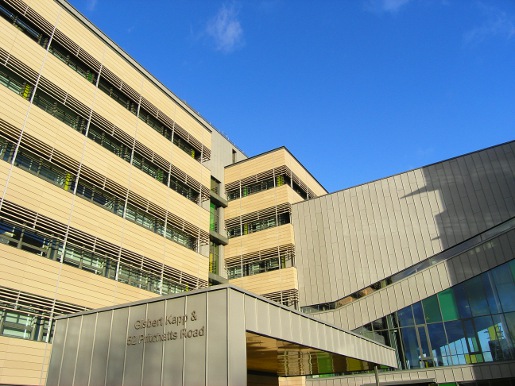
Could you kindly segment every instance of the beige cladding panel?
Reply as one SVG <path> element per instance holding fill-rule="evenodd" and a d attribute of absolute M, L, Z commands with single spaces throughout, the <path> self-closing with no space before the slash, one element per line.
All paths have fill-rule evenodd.
<path fill-rule="evenodd" d="M 58 2 L 42 1 L 36 0 L 29 4 L 37 12 L 51 23 L 55 25 L 59 30 L 71 40 L 82 48 L 92 56 L 99 61 L 102 61 L 106 47 L 105 43 L 73 16 L 59 6 Z M 53 16 L 57 14 L 57 17 Z"/>
<path fill-rule="evenodd" d="M 159 261 L 207 281 L 208 259 L 192 251 L 146 229 L 105 210 L 94 204 L 79 197 L 73 195 L 49 183 L 43 182 L 46 186 L 42 190 L 41 179 L 25 171 L 15 169 L 10 181 L 6 195 L 6 199 L 34 211 L 66 224 L 70 220 L 70 226 L 117 245 L 121 245 L 135 252 L 154 260 Z M 9 167 L 8 163 L 0 163 L 1 175 L 6 175 Z M 198 211 L 208 212 L 192 203 Z M 73 206 L 73 213 L 70 219 L 70 211 Z"/>
<path fill-rule="evenodd" d="M 29 107 L 29 102 L 25 100 L 8 89 L 0 85 L 0 98 L 2 102 L 5 107 L 2 111 L 1 119 L 2 119 L 10 123 L 17 128 L 21 129 L 25 121 L 27 111 Z"/>
<path fill-rule="evenodd" d="M 169 160 L 171 156 L 177 148 L 170 140 L 166 138 L 161 134 L 141 120 L 139 120 L 135 137 L 137 141 L 146 146 L 157 154 L 164 158 L 164 159 Z"/>
<path fill-rule="evenodd" d="M 187 174 L 194 178 L 203 185 L 209 188 L 210 186 L 210 177 L 211 175 L 209 170 L 185 152 L 177 147 L 174 147 L 172 156 L 168 159 L 172 162 L 171 163 Z"/>
<path fill-rule="evenodd" d="M 104 148 L 57 120 L 38 108 L 32 108 L 27 125 L 26 132 L 35 136 L 47 144 L 66 154 L 76 160 L 81 160 L 87 166 L 101 174 L 125 187 L 129 186 L 130 190 L 148 199 L 152 202 L 164 208 L 185 219 L 202 229 L 207 229 L 209 218 L 209 213 L 200 207 L 164 185 L 159 183 L 143 172 L 131 167 L 129 163 L 104 149 Z M 195 166 L 207 175 L 204 167 L 194 161 Z M 203 182 L 208 185 L 208 180 Z"/>
<path fill-rule="evenodd" d="M 63 12 L 62 8 L 54 1 L 29 0 L 24 0 L 25 3 L 32 8 L 52 24 L 55 24 L 60 17 Z"/>
<path fill-rule="evenodd" d="M 112 49 L 108 48 L 102 61 L 103 66 L 104 66 L 112 72 L 122 80 L 124 84 L 126 84 L 132 88 L 137 92 L 141 94 L 142 90 L 142 81 L 143 75 L 130 64 L 128 63 L 126 59 Z"/>
<path fill-rule="evenodd" d="M 62 122 L 53 117 L 38 107 L 33 106 L 28 117 L 25 129 L 25 133 L 32 135 L 49 146 L 65 154 L 76 161 L 81 161 L 84 149 L 84 143 L 89 140 L 81 134 Z M 20 129 L 22 126 L 15 126 Z"/>
<path fill-rule="evenodd" d="M 285 245 L 294 243 L 293 227 L 289 224 L 286 224 L 281 226 L 268 229 L 258 232 L 238 237 L 232 238 L 229 240 L 229 244 L 225 248 L 224 255 L 227 257 L 233 257 L 249 253 L 276 247 L 280 245 Z"/>
<path fill-rule="evenodd" d="M 269 170 L 282 166 L 286 166 L 317 195 L 322 195 L 327 193 L 325 190 L 297 160 L 284 148 L 280 148 L 244 161 L 240 163 L 225 169 L 225 184 L 237 181 L 260 173 Z"/>
<path fill-rule="evenodd" d="M 105 93 L 103 92 L 97 92 L 97 93 L 93 110 L 110 122 L 132 137 L 135 137 L 136 129 L 140 121 L 137 117 L 123 106 L 118 103 Z"/>
<path fill-rule="evenodd" d="M 103 148 L 102 146 L 89 139 L 85 139 L 86 144 L 82 157 L 79 158 L 73 157 L 76 161 L 80 160 L 82 164 L 92 169 L 103 176 L 119 184 L 124 187 L 127 187 L 130 178 L 130 174 L 135 172 L 134 168 L 128 162 Z"/>
<path fill-rule="evenodd" d="M 318 196 L 323 195 L 328 193 L 313 176 L 309 172 L 302 164 L 300 164 L 290 153 L 286 152 L 285 153 L 286 166 Z M 319 151 L 319 149 L 316 150 Z"/>
<path fill-rule="evenodd" d="M 268 153 L 252 158 L 226 168 L 225 171 L 225 184 L 237 181 L 283 165 L 286 163 L 285 157 L 287 152 L 283 149 L 279 149 Z"/>
<path fill-rule="evenodd" d="M 46 55 L 46 51 L 24 33 L 2 18 L 0 20 L 0 28 L 2 31 L 0 34 L 0 46 L 9 53 L 37 72 L 39 72 L 45 56 Z"/>
<path fill-rule="evenodd" d="M 0 336 L 0 384 L 11 385 L 31 384 L 32 385 L 40 384 L 41 379 L 45 380 L 50 357 L 51 344 L 18 339 Z"/>
<path fill-rule="evenodd" d="M 84 200 L 75 202 L 73 215 L 70 221 L 70 226 L 117 245 L 121 245 L 131 251 L 151 259 L 168 265 L 205 280 L 207 276 L 208 259 L 201 255 L 136 224 L 103 210 L 99 210 L 97 206 Z"/>
<path fill-rule="evenodd" d="M 138 253 L 148 258 L 175 268 L 194 276 L 207 281 L 209 261 L 206 257 L 177 243 L 173 242 L 138 225 L 125 220 L 125 224 L 124 235 L 122 241 L 122 246 L 133 252 Z"/>
<path fill-rule="evenodd" d="M 0 285 L 6 287 L 44 297 L 54 296 L 59 301 L 70 303 L 80 306 L 91 308 L 98 308 L 136 300 L 150 298 L 159 295 L 122 283 L 54 261 L 8 246 L 0 245 L 0 250 L 3 254 L 0 258 L 0 266 L 3 272 L 7 273 L 0 281 Z M 78 287 L 77 283 L 82 283 Z"/>
<path fill-rule="evenodd" d="M 211 147 L 211 135 L 209 131 L 187 113 L 182 106 L 181 106 L 148 79 L 144 78 L 142 81 L 143 85 L 142 90 L 142 94 L 146 99 L 167 116 L 173 120 L 197 139 L 210 149 Z"/>
<path fill-rule="evenodd" d="M 290 289 L 296 289 L 298 288 L 296 268 L 292 267 L 291 268 L 287 268 L 240 278 L 231 280 L 229 281 L 233 285 L 238 286 L 246 290 L 259 294 L 264 294 L 282 291 Z"/>
<path fill-rule="evenodd" d="M 284 203 L 293 202 L 299 196 L 289 187 L 285 185 L 280 187 L 256 193 L 238 200 L 234 200 L 230 201 L 228 206 L 225 210 L 225 218 L 230 219 L 245 214 L 272 207 Z"/>
<path fill-rule="evenodd" d="M 45 60 L 45 64 L 40 74 L 52 83 L 66 92 L 87 106 L 90 107 L 94 106 L 95 95 L 98 91 L 94 84 L 91 83 L 53 55 L 49 54 Z M 38 50 L 44 51 L 38 46 Z"/>
<path fill-rule="evenodd" d="M 196 226 L 203 230 L 208 231 L 209 223 L 209 212 L 194 202 L 190 200 L 163 184 L 154 179 L 142 171 L 135 168 L 131 168 L 130 179 L 128 186 L 131 191 L 140 195 L 153 203 Z"/>
<path fill-rule="evenodd" d="M 171 118 L 175 121 L 184 129 L 195 136 L 198 140 L 204 139 L 205 141 L 205 136 L 207 131 L 205 127 L 204 127 L 187 111 L 183 108 L 179 108 L 175 110 L 175 114 Z M 205 144 L 210 148 L 210 141 Z"/>
<path fill-rule="evenodd" d="M 44 182 L 39 178 L 29 173 L 17 168 L 15 168 L 10 178 L 8 188 L 5 195 L 5 199 L 12 202 L 61 222 L 66 223 L 69 217 L 70 208 L 72 207 L 74 198 L 72 194 L 66 192 L 62 189 L 48 182 Z M 9 169 L 9 164 L 1 162 L 1 168 L 5 170 Z"/>
<path fill-rule="evenodd" d="M 204 166 L 194 159 L 188 154 L 143 122 L 139 120 L 136 136 L 137 140 L 163 158 L 171 163 L 182 171 L 195 179 L 206 187 L 210 187 L 210 171 Z"/>

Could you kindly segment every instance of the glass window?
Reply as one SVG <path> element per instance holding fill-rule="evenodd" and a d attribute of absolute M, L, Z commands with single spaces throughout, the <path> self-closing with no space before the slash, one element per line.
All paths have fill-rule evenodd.
<path fill-rule="evenodd" d="M 511 360 L 515 359 L 515 347 L 514 342 L 511 337 L 507 328 L 507 324 L 506 319 L 503 315 L 492 315 L 494 327 L 495 336 L 492 340 L 490 344 L 491 346 L 491 350 L 494 361 L 505 360 Z"/>
<path fill-rule="evenodd" d="M 431 351 L 429 348 L 428 338 L 426 330 L 426 326 L 418 326 L 417 329 L 419 337 L 420 342 L 420 346 L 419 357 L 421 367 L 434 367 Z"/>
<path fill-rule="evenodd" d="M 412 313 L 411 306 L 409 306 L 397 311 L 397 315 L 399 322 L 400 327 L 413 326 L 414 324 L 413 315 Z"/>
<path fill-rule="evenodd" d="M 425 314 L 425 321 L 428 323 L 437 322 L 442 321 L 442 319 L 438 302 L 437 296 L 435 295 L 423 300 L 422 302 Z"/>
<path fill-rule="evenodd" d="M 402 335 L 402 341 L 405 354 L 405 364 L 407 369 L 420 368 L 419 353 L 419 348 L 415 328 L 413 327 L 406 327 L 401 329 Z"/>
<path fill-rule="evenodd" d="M 468 318 L 472 316 L 469 303 L 467 294 L 465 290 L 464 283 L 461 283 L 453 288 L 454 296 L 458 309 L 460 318 Z"/>
<path fill-rule="evenodd" d="M 494 286 L 491 275 L 487 273 L 480 275 L 482 282 L 485 295 L 489 309 L 489 313 L 493 314 L 502 313 L 499 301 L 495 293 Z"/>
<path fill-rule="evenodd" d="M 481 316 L 483 317 L 474 318 L 474 322 L 478 344 L 479 351 L 482 353 L 484 361 L 489 362 L 493 361 L 491 350 L 491 344 L 496 344 L 499 326 L 494 325 L 491 316 Z"/>
<path fill-rule="evenodd" d="M 433 323 L 427 325 L 430 342 L 432 350 L 432 357 L 433 357 L 435 366 L 447 366 L 452 364 L 450 350 L 447 344 L 445 332 L 443 325 L 443 323 Z"/>
<path fill-rule="evenodd" d="M 420 324 L 424 324 L 425 322 L 423 310 L 421 302 L 417 302 L 412 305 L 415 323 L 415 324 L 419 325 Z"/>
<path fill-rule="evenodd" d="M 489 309 L 487 300 L 482 281 L 480 276 L 473 277 L 475 278 L 470 279 L 463 283 L 465 288 L 465 292 L 467 293 L 470 307 L 471 308 L 472 316 L 478 316 L 485 315 L 489 314 Z"/>
<path fill-rule="evenodd" d="M 446 330 L 449 347 L 448 349 L 452 360 L 453 365 L 463 364 L 467 363 L 465 359 L 465 354 L 468 354 L 468 348 L 465 337 L 465 333 L 463 329 L 462 321 L 452 321 L 444 323 L 445 329 Z"/>
<path fill-rule="evenodd" d="M 459 318 L 456 302 L 454 298 L 454 294 L 452 289 L 448 289 L 443 291 L 438 294 L 438 298 L 441 308 L 443 319 L 445 321 L 455 320 Z"/>
<path fill-rule="evenodd" d="M 511 312 L 515 311 L 515 285 L 512 274 L 511 269 L 505 269 L 507 268 L 504 264 L 492 270 L 490 273 L 489 273 L 495 285 L 497 292 L 498 297 L 502 308 L 504 312 Z"/>
<path fill-rule="evenodd" d="M 3 327 L 0 335 L 24 339 L 30 339 L 32 330 L 32 317 L 28 315 L 22 313 L 9 311 L 5 311 L 3 318 Z"/>

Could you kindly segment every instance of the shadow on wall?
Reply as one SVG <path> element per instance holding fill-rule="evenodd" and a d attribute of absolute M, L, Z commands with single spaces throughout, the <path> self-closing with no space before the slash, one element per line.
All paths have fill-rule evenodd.
<path fill-rule="evenodd" d="M 426 186 L 405 196 L 404 198 L 432 191 L 439 193 L 442 206 L 440 213 L 434 217 L 443 251 L 469 238 L 509 219 L 515 215 L 515 141 L 501 145 L 426 167 L 422 169 L 426 182 Z"/>

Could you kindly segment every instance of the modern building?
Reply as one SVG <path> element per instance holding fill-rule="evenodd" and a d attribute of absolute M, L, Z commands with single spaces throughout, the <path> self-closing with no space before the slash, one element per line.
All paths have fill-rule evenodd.
<path fill-rule="evenodd" d="M 122 310 L 214 296 L 219 292 L 243 299 L 244 318 L 237 333 L 246 339 L 247 347 L 226 344 L 226 353 L 238 346 L 239 360 L 247 358 L 247 369 L 258 373 L 270 371 L 284 385 L 349 385 L 384 384 L 515 384 L 515 219 L 515 141 L 330 194 L 284 146 L 250 158 L 164 86 L 64 0 L 0 0 L 0 191 L 0 384 L 37 385 L 46 383 L 54 336 L 61 342 L 54 320 L 76 323 L 64 315 L 75 314 L 92 325 L 91 315 L 122 315 Z M 278 348 L 289 344 L 355 359 L 367 365 L 321 366 L 309 359 L 309 370 L 282 372 L 259 366 L 259 358 L 251 348 L 259 335 Z M 262 307 L 279 318 L 304 320 L 313 327 L 310 339 L 252 321 Z M 359 349 L 336 346 L 330 336 L 347 336 Z M 396 349 L 396 363 L 392 363 L 389 350 L 380 344 Z M 223 328 L 236 314 L 225 311 Z M 246 377 L 240 371 L 232 384 L 240 384 Z M 376 376 L 371 370 L 376 363 L 383 367 Z M 202 368 L 213 366 L 207 359 Z M 246 309 L 247 301 L 257 306 Z M 209 384 L 209 373 L 202 378 Z"/>

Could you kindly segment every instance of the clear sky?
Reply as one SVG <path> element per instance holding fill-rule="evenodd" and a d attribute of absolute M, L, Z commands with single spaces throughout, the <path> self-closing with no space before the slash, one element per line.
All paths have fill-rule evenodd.
<path fill-rule="evenodd" d="M 370 181 L 515 139 L 515 0 L 509 0 L 115 0 L 70 0 L 75 7 L 157 78 L 250 156 L 285 145 L 330 192 Z"/>

